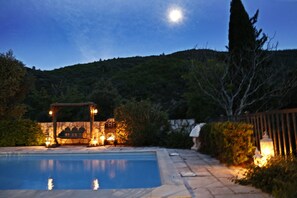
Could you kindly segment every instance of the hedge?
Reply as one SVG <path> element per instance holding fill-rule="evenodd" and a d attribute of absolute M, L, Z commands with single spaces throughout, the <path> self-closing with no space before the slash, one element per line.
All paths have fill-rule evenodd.
<path fill-rule="evenodd" d="M 29 120 L 22 119 L 20 120 L 4 120 L 0 121 L 0 146 L 30 146 L 43 145 L 45 141 L 45 136 L 42 132 L 41 128 L 40 127 L 36 122 Z"/>
<path fill-rule="evenodd" d="M 218 122 L 208 124 L 202 127 L 200 134 L 201 146 L 200 151 L 215 157 L 221 161 L 222 163 L 226 163 L 228 165 L 239 165 L 247 163 L 251 161 L 254 154 L 255 147 L 253 146 L 252 142 L 253 126 L 249 124 L 244 123 L 230 122 Z"/>

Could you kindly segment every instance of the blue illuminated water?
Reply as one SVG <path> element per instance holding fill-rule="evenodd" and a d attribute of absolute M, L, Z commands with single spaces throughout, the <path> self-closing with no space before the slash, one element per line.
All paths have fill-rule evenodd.
<path fill-rule="evenodd" d="M 130 153 L 111 153 L 89 154 L 37 154 L 15 155 L 0 156 L 0 190 L 9 189 L 25 189 L 48 190 L 49 186 L 49 179 L 53 179 L 53 190 L 72 189 L 93 189 L 94 182 L 97 178 L 99 185 L 99 189 L 115 189 L 138 188 L 146 188 L 157 187 L 161 185 L 159 170 L 155 152 L 144 152 L 134 153 Z"/>

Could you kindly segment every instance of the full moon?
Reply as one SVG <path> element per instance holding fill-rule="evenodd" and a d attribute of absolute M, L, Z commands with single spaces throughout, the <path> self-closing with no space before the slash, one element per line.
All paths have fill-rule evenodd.
<path fill-rule="evenodd" d="M 183 18 L 183 14 L 181 10 L 176 8 L 171 10 L 170 9 L 168 17 L 169 21 L 173 23 L 177 23 L 181 22 Z"/>

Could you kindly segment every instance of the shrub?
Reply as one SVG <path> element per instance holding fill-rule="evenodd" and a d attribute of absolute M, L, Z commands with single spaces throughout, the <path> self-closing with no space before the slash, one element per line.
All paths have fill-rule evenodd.
<path fill-rule="evenodd" d="M 164 143 L 166 134 L 168 130 L 168 122 L 167 113 L 163 112 L 156 106 L 152 104 L 148 101 L 142 101 L 138 102 L 134 101 L 128 101 L 127 103 L 122 105 L 115 109 L 115 118 L 118 124 L 117 136 L 119 139 L 118 141 L 134 146 L 140 146 L 163 145 Z"/>
<path fill-rule="evenodd" d="M 192 139 L 193 138 L 189 137 L 189 133 L 186 128 L 182 128 L 178 130 L 174 130 L 168 133 L 165 144 L 166 144 L 166 147 L 171 148 L 190 148 L 193 144 Z"/>
<path fill-rule="evenodd" d="M 255 187 L 259 188 L 265 192 L 271 193 L 274 197 L 285 198 L 293 198 L 297 197 L 297 161 L 296 157 L 291 156 L 286 158 L 280 157 L 275 157 L 269 160 L 266 166 L 260 167 L 254 166 L 250 166 L 244 177 L 240 179 L 235 179 L 235 183 L 236 182 L 243 185 L 251 185 Z"/>
<path fill-rule="evenodd" d="M 124 121 L 119 121 L 121 122 L 117 122 L 116 127 L 116 135 L 118 144 L 126 144 L 128 141 L 128 137 L 127 126 Z"/>
<path fill-rule="evenodd" d="M 8 120 L 2 120 L 4 121 L 0 121 L 0 146 L 33 146 L 40 145 L 44 144 L 45 140 L 45 137 L 41 130 L 40 126 L 37 123 L 30 120 L 14 120 L 16 121 Z"/>
<path fill-rule="evenodd" d="M 204 153 L 209 154 L 219 159 L 220 161 L 229 165 L 238 165 L 246 163 L 251 160 L 254 153 L 254 148 L 252 144 L 252 140 L 251 140 L 253 132 L 252 125 L 243 123 L 231 122 L 219 122 L 215 123 L 211 123 L 204 126 L 201 130 L 200 134 L 201 146 L 200 151 Z"/>

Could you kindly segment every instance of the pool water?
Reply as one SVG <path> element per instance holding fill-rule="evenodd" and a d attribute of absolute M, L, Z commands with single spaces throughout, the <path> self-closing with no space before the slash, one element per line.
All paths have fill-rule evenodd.
<path fill-rule="evenodd" d="M 0 190 L 12 189 L 43 190 L 85 189 L 91 189 L 95 190 L 102 189 L 115 189 L 138 188 L 148 188 L 157 187 L 161 185 L 160 175 L 158 165 L 156 154 L 155 152 L 141 152 L 137 153 L 132 152 L 128 153 L 108 153 L 86 154 L 40 154 L 4 155 L 0 156 Z"/>

